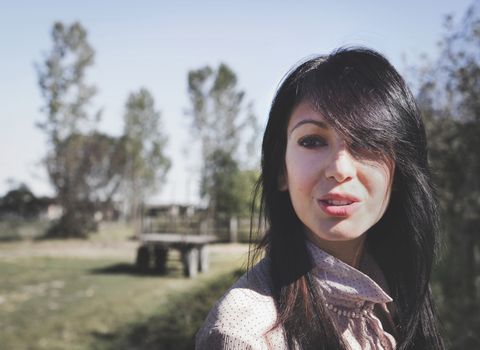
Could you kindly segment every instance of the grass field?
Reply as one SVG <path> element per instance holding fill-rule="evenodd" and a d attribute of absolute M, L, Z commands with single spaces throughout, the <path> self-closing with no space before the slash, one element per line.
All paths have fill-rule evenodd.
<path fill-rule="evenodd" d="M 240 274 L 246 258 L 247 245 L 214 245 L 211 250 L 211 271 L 194 279 L 187 279 L 182 276 L 179 256 L 171 254 L 167 276 L 145 275 L 138 274 L 133 264 L 138 243 L 126 239 L 130 230 L 120 225 L 106 227 L 89 241 L 20 241 L 0 244 L 0 343 L 2 349 L 185 349 L 192 349 L 194 334 L 212 304 Z"/>

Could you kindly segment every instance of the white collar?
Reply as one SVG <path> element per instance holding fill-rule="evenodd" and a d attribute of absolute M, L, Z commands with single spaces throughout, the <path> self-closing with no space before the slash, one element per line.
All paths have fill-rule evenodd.
<path fill-rule="evenodd" d="M 376 303 L 387 303 L 393 301 L 391 297 L 384 290 L 388 289 L 385 279 L 378 265 L 370 254 L 365 251 L 360 263 L 360 267 L 361 271 L 345 263 L 324 251 L 311 242 L 307 240 L 307 248 L 315 266 L 313 271 L 317 282 L 321 285 L 323 294 L 328 301 L 332 300 L 346 302 L 353 302 L 358 306 L 365 301 Z M 382 289 L 379 284 L 385 287 Z M 376 281 L 371 278 L 374 277 Z"/>

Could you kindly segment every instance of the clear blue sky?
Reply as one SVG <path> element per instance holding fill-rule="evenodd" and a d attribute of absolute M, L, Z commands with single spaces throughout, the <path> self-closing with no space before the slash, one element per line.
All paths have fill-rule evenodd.
<path fill-rule="evenodd" d="M 38 88 L 34 63 L 42 61 L 43 56 L 51 47 L 50 30 L 55 20 L 67 23 L 77 20 L 88 30 L 89 40 L 96 51 L 95 65 L 88 74 L 87 80 L 100 90 L 94 100 L 94 107 L 103 109 L 102 131 L 117 135 L 122 131 L 122 119 L 125 101 L 129 93 L 145 86 L 151 91 L 162 114 L 164 128 L 170 139 L 167 152 L 174 162 L 164 189 L 153 198 L 158 202 L 197 202 L 198 163 L 193 152 L 188 152 L 191 145 L 188 120 L 184 112 L 188 107 L 186 76 L 189 69 L 225 62 L 238 74 L 240 86 L 254 102 L 259 121 L 263 125 L 277 84 L 289 68 L 305 56 L 328 52 L 343 45 L 365 45 L 384 53 L 401 72 L 405 72 L 407 66 L 419 64 L 422 53 L 434 58 L 437 52 L 437 44 L 443 32 L 443 17 L 449 13 L 460 19 L 471 1 L 467 0 L 391 1 L 370 0 L 306 1 L 122 1 L 0 0 L 0 195 L 8 190 L 7 178 L 28 184 L 36 194 L 53 194 L 45 171 L 39 162 L 46 150 L 46 139 L 34 123 L 43 119 L 40 109 L 43 103 Z"/>

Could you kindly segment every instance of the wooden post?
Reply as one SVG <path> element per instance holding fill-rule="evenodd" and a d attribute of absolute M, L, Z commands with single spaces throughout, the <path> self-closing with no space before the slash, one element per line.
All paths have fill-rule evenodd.
<path fill-rule="evenodd" d="M 207 272 L 209 268 L 209 257 L 208 246 L 206 245 L 204 245 L 199 247 L 199 271 L 202 272 Z"/>
<path fill-rule="evenodd" d="M 134 205 L 134 215 L 133 219 L 134 225 L 134 236 L 138 238 L 144 231 L 144 221 L 143 223 L 144 215 L 144 208 L 143 203 L 138 204 Z"/>
<path fill-rule="evenodd" d="M 195 277 L 197 275 L 198 271 L 199 253 L 198 248 L 194 247 L 189 247 L 189 248 L 182 251 L 182 257 L 184 268 L 184 275 L 191 278 Z"/>
<path fill-rule="evenodd" d="M 154 249 L 154 266 L 156 271 L 161 274 L 165 274 L 167 270 L 167 266 L 168 248 L 161 246 L 155 246 Z"/>
<path fill-rule="evenodd" d="M 230 240 L 229 238 L 230 243 L 234 243 L 238 241 L 238 219 L 235 217 L 230 217 L 229 224 L 229 230 Z"/>
<path fill-rule="evenodd" d="M 201 221 L 200 224 L 199 228 L 201 236 L 202 235 L 206 235 L 208 231 L 208 223 L 206 219 L 205 219 Z"/>
<path fill-rule="evenodd" d="M 147 245 L 143 245 L 138 248 L 137 252 L 136 263 L 137 267 L 140 271 L 144 273 L 148 271 L 150 267 L 150 257 L 151 259 L 149 247 Z"/>

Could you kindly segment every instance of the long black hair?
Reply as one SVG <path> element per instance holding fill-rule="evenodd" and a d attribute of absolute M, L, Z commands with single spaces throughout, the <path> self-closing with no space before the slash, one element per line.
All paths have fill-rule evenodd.
<path fill-rule="evenodd" d="M 280 86 L 272 104 L 262 144 L 261 176 L 257 184 L 255 197 L 260 196 L 261 220 L 266 222 L 268 229 L 257 249 L 257 253 L 264 250 L 270 261 L 274 296 L 278 312 L 277 326 L 283 326 L 290 349 L 299 344 L 303 349 L 343 349 L 347 348 L 319 297 L 310 273 L 312 266 L 303 234 L 303 225 L 295 213 L 288 192 L 279 190 L 279 178 L 284 172 L 288 122 L 294 108 L 302 101 L 308 101 L 345 140 L 353 156 L 362 157 L 365 152 L 379 159 L 391 159 L 396 163 L 389 206 L 380 221 L 368 230 L 366 241 L 372 254 L 385 274 L 396 309 L 397 349 L 443 349 L 444 345 L 439 334 L 429 282 L 437 247 L 438 219 L 437 205 L 427 160 L 427 145 L 424 126 L 414 99 L 405 82 L 388 60 L 378 53 L 367 48 L 342 48 L 328 55 L 315 57 L 303 62 L 287 74 Z"/>

